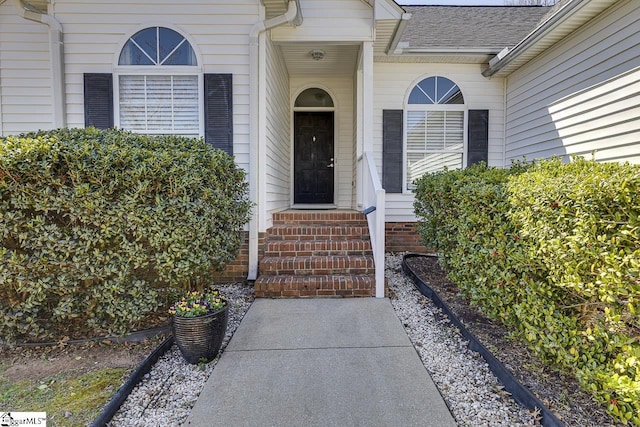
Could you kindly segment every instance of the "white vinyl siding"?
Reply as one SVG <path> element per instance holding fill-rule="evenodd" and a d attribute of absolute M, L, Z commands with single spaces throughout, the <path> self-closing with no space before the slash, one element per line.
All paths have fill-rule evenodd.
<path fill-rule="evenodd" d="M 82 2 L 67 0 L 55 0 L 55 14 L 64 27 L 67 118 L 69 127 L 84 127 L 83 73 L 112 73 L 120 51 L 130 36 L 146 27 L 157 25 L 175 29 L 187 37 L 200 61 L 199 73 L 233 74 L 233 123 L 234 155 L 237 163 L 248 172 L 249 154 L 249 50 L 247 36 L 253 24 L 259 20 L 260 4 L 253 0 L 190 0 L 186 2 L 148 2 L 119 0 Z M 46 44 L 46 26 L 42 26 L 45 33 Z"/>
<path fill-rule="evenodd" d="M 611 8 L 509 76 L 507 86 L 506 165 L 513 159 L 533 160 L 540 157 L 583 155 L 590 158 L 593 152 L 598 161 L 629 161 L 640 164 L 640 39 L 637 34 L 640 23 L 640 3 L 636 1 L 620 1 Z"/>
<path fill-rule="evenodd" d="M 466 110 L 481 109 L 489 110 L 489 135 L 488 162 L 490 166 L 499 166 L 503 165 L 504 105 L 503 89 L 504 80 L 500 78 L 487 79 L 481 76 L 482 66 L 473 64 L 416 64 L 381 63 L 377 61 L 374 65 L 374 104 L 373 131 L 375 160 L 380 176 L 382 176 L 382 110 L 405 110 L 406 97 L 417 82 L 427 76 L 445 76 L 458 84 L 464 96 Z M 386 197 L 386 222 L 412 222 L 416 220 L 413 210 L 414 194 L 388 193 Z M 447 161 L 447 159 L 441 158 L 437 162 Z"/>
<path fill-rule="evenodd" d="M 177 134 L 187 136 L 198 136 L 200 127 L 199 111 L 198 76 L 146 75 L 119 75 L 119 119 L 121 128 L 141 133 L 162 134 Z"/>
<path fill-rule="evenodd" d="M 304 24 L 298 27 L 284 26 L 276 28 L 272 31 L 273 40 L 279 42 L 295 42 L 308 41 L 312 42 L 331 41 L 367 41 L 373 39 L 373 8 L 360 0 L 300 0 L 304 18 Z"/>
<path fill-rule="evenodd" d="M 53 128 L 53 114 L 48 34 L 48 26 L 23 19 L 17 15 L 11 2 L 0 3 L 0 136 Z"/>
<path fill-rule="evenodd" d="M 263 164 L 264 168 L 266 187 L 266 202 L 264 207 L 266 214 L 260 215 L 265 223 L 260 227 L 261 231 L 272 226 L 272 213 L 290 208 L 291 203 L 290 198 L 291 185 L 290 174 L 291 150 L 290 146 L 291 136 L 291 120 L 289 82 L 289 76 L 280 50 L 266 36 L 266 69 L 267 73 L 266 80 L 266 160 Z"/>

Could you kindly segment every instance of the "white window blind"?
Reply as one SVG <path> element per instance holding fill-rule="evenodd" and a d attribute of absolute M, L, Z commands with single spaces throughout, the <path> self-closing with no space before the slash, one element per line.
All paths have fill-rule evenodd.
<path fill-rule="evenodd" d="M 426 111 L 407 111 L 407 133 L 406 137 L 407 165 L 407 188 L 412 189 L 414 180 L 425 174 L 440 171 L 444 169 L 458 169 L 462 167 L 464 143 L 464 111 Z"/>
<path fill-rule="evenodd" d="M 188 136 L 198 136 L 199 130 L 198 75 L 119 75 L 119 101 L 120 127 L 134 132 L 156 134 L 176 134 Z"/>

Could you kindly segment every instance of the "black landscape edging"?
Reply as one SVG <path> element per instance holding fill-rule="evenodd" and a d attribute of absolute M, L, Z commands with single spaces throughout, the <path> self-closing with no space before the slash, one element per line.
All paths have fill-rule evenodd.
<path fill-rule="evenodd" d="M 90 427 L 101 427 L 106 425 L 112 418 L 124 402 L 135 387 L 150 370 L 160 357 L 170 349 L 173 344 L 174 340 L 171 335 L 157 347 L 138 367 L 113 397 L 95 420 L 91 423 Z"/>
<path fill-rule="evenodd" d="M 408 265 L 405 260 L 408 258 L 423 257 L 432 257 L 436 255 L 412 254 L 407 254 L 403 256 L 402 266 L 403 272 L 410 277 L 419 291 L 425 296 L 431 299 L 437 307 L 443 310 L 450 320 L 460 331 L 464 337 L 469 342 L 468 347 L 471 350 L 479 353 L 485 360 L 494 374 L 500 381 L 504 387 L 513 397 L 516 402 L 528 409 L 533 410 L 536 408 L 540 410 L 542 419 L 542 424 L 546 427 L 563 427 L 564 425 L 528 388 L 521 384 L 505 366 L 487 349 L 482 344 L 463 324 L 440 298 L 437 293 L 419 278 Z"/>
<path fill-rule="evenodd" d="M 90 338 L 51 342 L 45 342 L 25 343 L 19 342 L 11 345 L 0 343 L 0 347 L 8 348 L 15 347 L 20 347 L 31 348 L 57 346 L 62 343 L 67 344 L 81 344 L 100 341 L 110 341 L 116 343 L 122 343 L 141 342 L 149 338 L 153 338 L 159 335 L 169 333 L 171 329 L 169 325 L 132 332 L 124 336 L 112 336 L 94 337 Z"/>

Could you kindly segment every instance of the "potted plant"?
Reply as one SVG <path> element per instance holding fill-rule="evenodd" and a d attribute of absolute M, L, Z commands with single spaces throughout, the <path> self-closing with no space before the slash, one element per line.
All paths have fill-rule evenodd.
<path fill-rule="evenodd" d="M 203 291 L 190 291 L 170 307 L 170 312 L 173 316 L 172 325 L 172 332 L 176 343 L 187 362 L 193 364 L 203 361 L 210 361 L 215 358 L 220 348 L 225 335 L 228 321 L 228 303 L 216 288 Z"/>

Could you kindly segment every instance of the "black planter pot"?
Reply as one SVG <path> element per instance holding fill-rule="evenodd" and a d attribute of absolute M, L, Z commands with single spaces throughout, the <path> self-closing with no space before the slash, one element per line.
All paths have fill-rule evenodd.
<path fill-rule="evenodd" d="M 187 362 L 193 364 L 203 361 L 208 362 L 215 358 L 220 348 L 226 332 L 228 320 L 228 305 L 221 310 L 212 314 L 196 317 L 184 317 L 174 316 L 172 323 L 172 332 L 176 343 Z"/>

